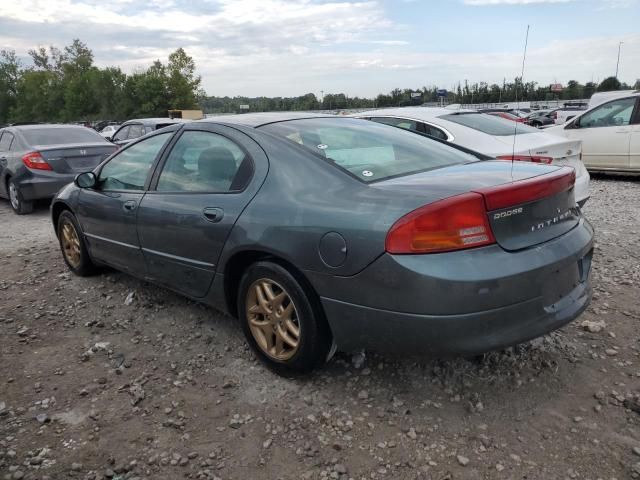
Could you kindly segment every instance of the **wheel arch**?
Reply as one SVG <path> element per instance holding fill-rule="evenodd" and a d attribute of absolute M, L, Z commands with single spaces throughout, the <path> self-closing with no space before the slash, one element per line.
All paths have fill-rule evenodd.
<path fill-rule="evenodd" d="M 71 207 L 62 201 L 58 201 L 51 205 L 51 216 L 54 229 L 57 237 L 57 227 L 59 218 L 63 211 L 69 211 L 73 214 Z"/>
<path fill-rule="evenodd" d="M 251 249 L 253 250 L 245 250 L 234 253 L 226 262 L 224 266 L 224 299 L 226 304 L 227 310 L 233 317 L 238 318 L 237 303 L 238 289 L 242 278 L 248 267 L 255 263 L 262 261 L 269 261 L 277 264 L 286 269 L 300 284 L 309 296 L 309 300 L 314 306 L 321 316 L 322 320 L 330 332 L 330 327 L 328 322 L 319 296 L 311 283 L 300 269 L 281 256 L 270 252 Z"/>

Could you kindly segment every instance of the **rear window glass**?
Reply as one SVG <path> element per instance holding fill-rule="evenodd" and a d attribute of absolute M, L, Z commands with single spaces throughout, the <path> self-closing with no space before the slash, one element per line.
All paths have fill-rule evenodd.
<path fill-rule="evenodd" d="M 451 114 L 440 116 L 439 118 L 471 128 L 493 136 L 507 136 L 539 132 L 539 130 L 516 122 L 491 115 L 476 113 L 461 113 L 457 114 Z"/>
<path fill-rule="evenodd" d="M 23 129 L 22 133 L 27 142 L 31 145 L 53 145 L 60 144 L 106 142 L 104 138 L 96 132 L 88 128 L 37 128 L 35 129 Z"/>
<path fill-rule="evenodd" d="M 441 143 L 402 129 L 361 119 L 337 118 L 319 118 L 288 121 L 270 124 L 259 128 L 285 138 L 304 147 L 314 154 L 321 157 L 365 182 L 371 182 L 388 178 L 434 169 L 451 165 L 478 161 L 478 158 L 465 153 Z"/>

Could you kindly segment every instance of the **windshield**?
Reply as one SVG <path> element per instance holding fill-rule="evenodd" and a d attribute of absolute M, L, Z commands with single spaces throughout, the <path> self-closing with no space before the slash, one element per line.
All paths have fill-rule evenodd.
<path fill-rule="evenodd" d="M 398 128 L 361 119 L 341 118 L 317 118 L 280 122 L 266 125 L 260 128 L 299 144 L 314 154 L 323 158 L 361 180 L 368 183 L 384 179 L 457 164 L 478 161 L 477 157 L 465 153 L 424 136 Z"/>
<path fill-rule="evenodd" d="M 508 136 L 540 132 L 538 129 L 531 127 L 498 117 L 491 115 L 476 113 L 459 113 L 457 114 L 449 114 L 441 116 L 439 118 L 471 128 L 493 136 Z"/>
<path fill-rule="evenodd" d="M 21 133 L 29 144 L 42 146 L 47 145 L 86 143 L 107 142 L 104 138 L 96 132 L 88 128 L 59 128 L 46 128 L 24 129 Z"/>

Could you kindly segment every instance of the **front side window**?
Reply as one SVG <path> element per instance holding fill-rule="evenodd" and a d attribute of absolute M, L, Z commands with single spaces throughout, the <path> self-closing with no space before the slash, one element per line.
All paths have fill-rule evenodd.
<path fill-rule="evenodd" d="M 210 193 L 234 191 L 242 189 L 248 178 L 237 178 L 243 162 L 250 162 L 245 153 L 237 144 L 223 136 L 214 133 L 201 131 L 186 131 L 179 138 L 168 157 L 157 184 L 157 191 L 184 192 L 206 192 Z"/>
<path fill-rule="evenodd" d="M 579 120 L 579 128 L 592 128 L 629 125 L 635 104 L 636 98 L 632 97 L 613 101 L 602 105 L 589 112 L 584 114 Z"/>
<path fill-rule="evenodd" d="M 131 126 L 124 126 L 114 135 L 113 140 L 115 141 L 119 141 L 127 139 L 130 127 Z"/>
<path fill-rule="evenodd" d="M 508 136 L 532 133 L 539 133 L 538 129 L 492 115 L 477 113 L 456 113 L 440 116 L 439 118 L 471 128 L 493 136 Z"/>
<path fill-rule="evenodd" d="M 122 151 L 113 157 L 101 170 L 98 181 L 99 185 L 102 190 L 129 190 L 136 191 L 143 190 L 150 168 L 163 146 L 168 140 L 173 132 L 167 132 L 141 141 Z"/>
<path fill-rule="evenodd" d="M 13 134 L 12 134 L 8 132 L 4 132 L 0 138 L 0 151 L 9 151 L 13 142 L 14 137 Z"/>
<path fill-rule="evenodd" d="M 135 139 L 144 135 L 145 134 L 145 130 L 143 125 L 141 124 L 134 124 L 130 126 L 127 139 Z"/>
<path fill-rule="evenodd" d="M 299 144 L 316 155 L 325 159 L 331 164 L 345 170 L 362 181 L 369 183 L 375 181 L 453 165 L 478 161 L 478 158 L 420 135 L 390 126 L 358 119 L 346 118 L 318 118 L 314 119 L 295 120 L 268 124 L 260 128 Z"/>

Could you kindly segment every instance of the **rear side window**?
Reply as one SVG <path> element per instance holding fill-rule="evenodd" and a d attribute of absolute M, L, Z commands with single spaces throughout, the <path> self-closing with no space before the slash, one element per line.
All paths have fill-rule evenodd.
<path fill-rule="evenodd" d="M 531 127 L 491 115 L 476 113 L 458 113 L 445 115 L 438 117 L 444 120 L 471 128 L 493 136 L 507 136 L 532 133 L 537 133 L 540 131 L 535 128 Z"/>
<path fill-rule="evenodd" d="M 0 138 L 0 151 L 9 151 L 11 148 L 14 138 L 13 134 L 12 134 L 8 132 L 4 132 Z"/>
<path fill-rule="evenodd" d="M 106 141 L 102 136 L 95 131 L 91 129 L 83 127 L 69 128 L 31 128 L 22 130 L 22 135 L 28 144 L 41 146 L 48 145 L 82 143 L 105 143 Z"/>
<path fill-rule="evenodd" d="M 408 130 L 418 131 L 418 127 L 416 122 L 412 120 L 404 119 L 400 118 L 380 117 L 374 117 L 370 120 L 380 123 L 394 126 Z"/>
<path fill-rule="evenodd" d="M 248 179 L 248 175 L 241 175 L 243 179 L 236 180 L 240 171 L 250 170 L 250 160 L 241 148 L 232 141 L 215 133 L 199 131 L 188 131 L 183 133 L 173 148 L 166 162 L 158 182 L 157 191 L 188 192 L 226 192 L 242 189 Z"/>
<path fill-rule="evenodd" d="M 281 122 L 265 125 L 260 128 L 299 144 L 315 155 L 324 158 L 331 164 L 348 172 L 362 181 L 371 182 L 452 165 L 477 161 L 477 158 L 446 145 L 402 129 L 360 119 L 344 118 L 318 118 Z"/>

